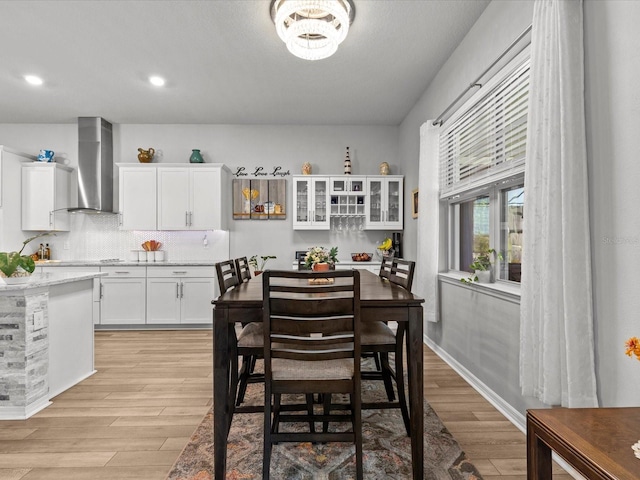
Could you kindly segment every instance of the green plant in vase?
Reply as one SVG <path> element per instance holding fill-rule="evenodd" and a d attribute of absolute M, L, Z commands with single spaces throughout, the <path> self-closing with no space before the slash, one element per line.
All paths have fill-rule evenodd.
<path fill-rule="evenodd" d="M 490 249 L 485 252 L 480 253 L 468 267 L 474 271 L 474 275 L 460 280 L 463 282 L 468 284 L 473 282 L 486 283 L 490 283 L 491 271 L 493 262 L 491 257 L 495 256 L 502 260 L 503 256 L 494 249 Z"/>
<path fill-rule="evenodd" d="M 31 255 L 21 255 L 25 248 L 29 243 L 37 238 L 52 234 L 49 232 L 45 232 L 24 240 L 22 247 L 19 251 L 5 252 L 0 252 L 0 277 L 7 278 L 14 278 L 27 277 L 31 275 L 35 269 L 35 262 Z"/>
<path fill-rule="evenodd" d="M 258 275 L 263 272 L 266 264 L 270 259 L 275 259 L 278 257 L 270 255 L 262 256 L 258 257 L 257 255 L 254 255 L 249 258 L 248 262 L 250 266 L 254 267 L 254 275 Z"/>

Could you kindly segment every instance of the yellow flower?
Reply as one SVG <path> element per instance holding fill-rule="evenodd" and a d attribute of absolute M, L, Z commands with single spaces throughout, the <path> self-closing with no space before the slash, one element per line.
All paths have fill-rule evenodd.
<path fill-rule="evenodd" d="M 635 355 L 640 362 L 640 340 L 636 337 L 630 337 L 625 343 L 625 347 L 626 349 L 625 354 L 631 357 L 631 356 Z"/>

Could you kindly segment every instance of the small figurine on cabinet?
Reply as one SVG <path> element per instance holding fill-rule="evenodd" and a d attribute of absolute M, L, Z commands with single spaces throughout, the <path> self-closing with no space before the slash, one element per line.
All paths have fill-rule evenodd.
<path fill-rule="evenodd" d="M 349 152 L 349 148 L 347 145 L 346 150 L 346 154 L 344 162 L 344 174 L 347 175 L 351 175 L 351 162 Z"/>
<path fill-rule="evenodd" d="M 388 163 L 386 162 L 382 162 L 380 165 L 379 170 L 381 175 L 389 175 L 390 172 L 390 168 Z"/>
<path fill-rule="evenodd" d="M 138 158 L 139 162 L 144 163 L 150 163 L 153 159 L 154 153 L 155 155 L 155 151 L 154 149 L 150 147 L 147 151 L 141 148 L 138 148 L 139 154 L 138 153 Z"/>
<path fill-rule="evenodd" d="M 312 171 L 312 167 L 310 163 L 309 162 L 305 162 L 302 166 L 302 174 L 305 175 L 311 175 Z"/>

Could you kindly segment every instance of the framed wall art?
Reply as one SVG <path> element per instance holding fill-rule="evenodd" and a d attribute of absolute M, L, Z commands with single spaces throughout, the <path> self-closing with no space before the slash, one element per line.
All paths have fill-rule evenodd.
<path fill-rule="evenodd" d="M 233 199 L 233 218 L 236 220 L 246 220 L 251 219 L 258 220 L 281 219 L 286 219 L 286 179 L 271 180 L 261 179 L 233 179 L 232 191 Z"/>
<path fill-rule="evenodd" d="M 418 207 L 419 191 L 418 189 L 414 189 L 413 191 L 412 189 L 412 218 L 418 218 Z"/>

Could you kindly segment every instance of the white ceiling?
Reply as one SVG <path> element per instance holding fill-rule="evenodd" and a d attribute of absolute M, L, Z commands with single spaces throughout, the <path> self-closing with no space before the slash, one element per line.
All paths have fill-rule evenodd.
<path fill-rule="evenodd" d="M 355 0 L 356 16 L 349 35 L 332 58 L 311 62 L 293 57 L 278 37 L 269 14 L 269 0 L 147 1 L 132 0 L 54 1 L 0 0 L 0 123 L 75 123 L 78 116 L 101 116 L 113 123 L 216 124 L 303 124 L 398 125 L 486 7 L 490 0 Z M 28 73 L 43 77 L 46 83 L 39 88 L 27 84 L 22 77 Z M 167 85 L 160 89 L 151 86 L 146 79 L 154 74 L 167 78 Z"/>

